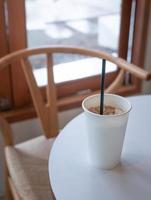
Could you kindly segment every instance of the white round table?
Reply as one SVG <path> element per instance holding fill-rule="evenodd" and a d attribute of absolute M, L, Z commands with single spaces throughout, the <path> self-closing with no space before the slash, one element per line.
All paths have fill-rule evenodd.
<path fill-rule="evenodd" d="M 67 124 L 56 139 L 52 148 L 49 160 L 49 174 L 52 188 L 57 200 L 151 200 L 151 95 L 147 95 L 143 96 L 129 97 L 133 107 L 129 118 L 122 155 L 121 162 L 117 167 L 112 170 L 103 170 L 97 169 L 89 165 L 87 158 L 87 146 L 86 133 L 84 121 L 84 115 L 83 113 L 79 115 Z"/>

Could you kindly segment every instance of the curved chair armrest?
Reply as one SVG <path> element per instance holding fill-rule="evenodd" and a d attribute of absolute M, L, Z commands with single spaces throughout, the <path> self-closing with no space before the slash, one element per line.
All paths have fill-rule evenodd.
<path fill-rule="evenodd" d="M 151 73 L 147 71 L 146 70 L 141 68 L 134 64 L 129 63 L 125 60 L 121 58 L 115 58 L 116 60 L 117 65 L 122 69 L 124 69 L 124 70 L 129 72 L 138 78 L 142 79 L 143 80 L 151 80 Z"/>
<path fill-rule="evenodd" d="M 13 145 L 12 132 L 12 130 L 10 125 L 2 115 L 0 113 L 0 130 L 2 134 L 4 140 L 5 146 Z"/>

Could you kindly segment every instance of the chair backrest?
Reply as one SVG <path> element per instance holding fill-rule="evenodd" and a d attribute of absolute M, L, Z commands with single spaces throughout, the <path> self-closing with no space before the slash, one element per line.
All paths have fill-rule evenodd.
<path fill-rule="evenodd" d="M 128 71 L 138 77 L 142 79 L 150 79 L 150 74 L 134 65 L 128 63 L 124 60 L 120 58 L 116 58 L 104 52 L 100 51 L 81 48 L 65 46 L 51 46 L 49 47 L 45 47 L 29 49 L 20 50 L 10 54 L 0 59 L 0 69 L 2 69 L 6 66 L 16 61 L 20 61 L 25 75 L 26 79 L 33 101 L 37 114 L 41 122 L 45 134 L 47 138 L 52 137 L 57 135 L 58 131 L 57 105 L 56 94 L 56 90 L 54 81 L 53 68 L 53 54 L 60 53 L 67 53 L 78 54 L 86 56 L 95 57 L 107 60 L 115 64 L 119 67 L 118 75 L 111 85 L 107 89 L 106 87 L 106 92 L 114 92 L 114 90 L 122 84 L 124 75 L 124 71 Z M 38 55 L 41 54 L 45 54 L 47 61 L 47 77 L 48 83 L 46 87 L 46 93 L 47 98 L 46 103 L 43 98 L 40 91 L 35 79 L 32 68 L 31 63 L 28 58 L 34 55 Z"/>

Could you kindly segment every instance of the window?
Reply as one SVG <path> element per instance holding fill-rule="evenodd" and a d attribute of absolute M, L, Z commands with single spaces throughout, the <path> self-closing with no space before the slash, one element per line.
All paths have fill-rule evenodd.
<path fill-rule="evenodd" d="M 101 1 L 100 3 L 96 0 L 92 2 L 88 0 L 73 0 L 69 1 L 65 0 L 59 1 L 53 1 L 45 0 L 46 1 L 35 0 L 37 1 L 25 0 L 26 25 L 27 45 L 29 47 L 35 47 L 40 45 L 59 44 L 81 46 L 83 47 L 97 49 L 106 51 L 116 56 L 118 55 L 118 49 L 120 26 L 121 0 L 105 1 Z M 61 54 L 55 56 L 54 76 L 59 89 L 58 96 L 66 95 L 70 95 L 69 90 L 65 90 L 65 86 L 68 82 L 70 85 L 70 91 L 75 91 L 70 82 L 76 85 L 76 79 L 88 87 L 82 88 L 87 91 L 94 88 L 99 87 L 98 81 L 96 81 L 95 87 L 90 85 L 87 80 L 88 78 L 96 76 L 100 75 L 101 70 L 99 60 L 70 54 L 71 55 Z M 39 86 L 44 86 L 46 83 L 45 57 L 41 56 L 32 59 L 34 73 Z M 116 67 L 107 62 L 107 72 L 112 74 L 116 71 Z M 90 66 L 92 62 L 95 67 Z M 63 93 L 59 94 L 63 89 Z"/>
<path fill-rule="evenodd" d="M 38 45 L 61 44 L 80 45 L 84 47 L 94 48 L 104 50 L 116 56 L 118 55 L 129 60 L 138 65 L 143 66 L 143 62 L 145 38 L 149 8 L 149 1 L 147 0 L 142 1 L 134 0 L 102 1 L 101 2 L 96 0 L 92 2 L 87 0 L 78 0 L 79 4 L 75 4 L 76 0 L 68 1 L 59 1 L 21 0 L 17 0 L 14 2 L 7 0 L 0 3 L 1 12 L 0 13 L 2 22 L 0 26 L 2 26 L 0 34 L 1 47 L 0 57 L 10 52 L 27 47 L 34 47 Z M 55 67 L 54 68 L 56 81 L 58 85 L 59 95 L 62 96 L 70 95 L 70 91 L 66 89 L 68 85 L 73 86 L 78 77 L 83 85 L 88 89 L 91 84 L 91 89 L 96 88 L 96 84 L 99 85 L 99 64 L 97 60 L 91 60 L 85 57 L 74 57 L 71 55 L 66 58 L 62 55 L 59 55 L 56 59 Z M 8 89 L 7 92 L 3 90 L 4 87 L 0 86 L 0 95 L 9 98 L 12 104 L 12 108 L 27 106 L 30 104 L 30 97 L 22 70 L 17 62 L 15 65 L 0 74 L 0 78 L 6 85 Z M 75 61 L 79 64 L 84 62 L 87 63 L 94 62 L 96 67 L 94 71 L 83 71 L 83 75 L 79 77 L 79 71 L 77 70 L 70 73 L 68 69 L 69 65 L 74 65 Z M 38 73 L 45 73 L 44 62 L 44 58 L 41 58 L 38 62 L 37 66 L 33 69 L 39 85 L 43 88 L 46 82 L 46 77 L 42 80 Z M 128 93 L 133 93 L 139 90 L 141 82 L 126 74 L 126 82 L 133 84 L 133 86 L 130 91 L 130 87 L 121 89 L 122 94 Z M 66 73 L 60 77 L 60 59 L 64 59 L 64 63 L 62 66 L 63 71 L 67 70 L 70 75 L 70 79 L 66 80 Z M 109 81 L 116 76 L 116 66 L 112 66 L 111 71 L 108 71 Z M 32 62 L 38 61 L 33 57 Z M 69 11 L 71 12 L 66 12 L 67 6 Z M 129 30 L 130 24 L 131 26 L 130 31 Z M 139 25 L 141 22 L 141 28 Z"/>

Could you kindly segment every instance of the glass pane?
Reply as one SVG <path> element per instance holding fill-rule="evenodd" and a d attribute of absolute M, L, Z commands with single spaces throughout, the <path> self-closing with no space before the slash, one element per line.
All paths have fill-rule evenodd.
<path fill-rule="evenodd" d="M 41 45 L 61 44 L 70 45 L 74 45 L 82 47 L 104 50 L 105 51 L 112 54 L 117 55 L 118 49 L 119 32 L 120 24 L 120 16 L 121 0 L 92 0 L 94 1 L 86 0 L 25 0 L 26 10 L 27 33 L 28 47 L 35 47 Z M 77 60 L 83 59 L 87 62 L 86 58 L 77 56 L 76 58 L 71 56 L 66 57 L 64 54 L 60 56 L 56 57 L 56 64 L 60 64 L 60 60 L 64 63 L 70 62 L 70 64 Z M 56 69 L 55 73 L 59 73 Z M 98 64 L 98 69 L 100 67 Z M 94 73 L 92 71 L 92 76 Z"/>
<path fill-rule="evenodd" d="M 54 75 L 54 79 L 55 83 L 67 82 L 67 81 L 79 79 L 97 75 L 101 73 L 102 59 L 96 58 L 91 58 L 87 56 L 84 57 L 80 55 L 72 54 L 66 54 L 66 61 L 68 61 L 64 63 L 60 62 L 60 58 L 64 57 L 65 54 L 55 54 L 54 57 L 54 69 L 53 67 Z M 37 55 L 35 56 L 30 56 L 29 60 L 32 66 L 37 83 L 39 86 L 43 86 L 47 84 L 47 79 L 46 56 L 44 55 Z M 107 61 L 106 64 L 107 65 L 106 69 L 106 73 L 116 71 L 117 67 L 112 63 Z M 72 59 L 74 61 L 69 61 L 70 58 L 70 60 Z M 77 58 L 78 55 L 78 60 Z"/>

